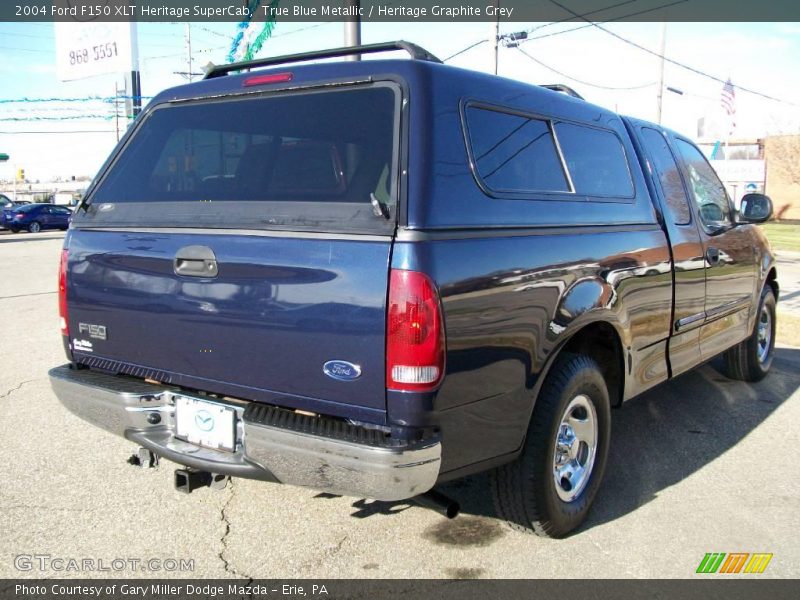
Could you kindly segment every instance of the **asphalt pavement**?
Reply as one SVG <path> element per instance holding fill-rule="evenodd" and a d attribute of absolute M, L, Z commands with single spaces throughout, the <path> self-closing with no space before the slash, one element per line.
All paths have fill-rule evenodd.
<path fill-rule="evenodd" d="M 512 531 L 494 516 L 485 475 L 450 484 L 444 490 L 461 501 L 462 515 L 451 521 L 417 505 L 328 496 L 304 489 L 235 479 L 225 490 L 202 489 L 187 496 L 173 490 L 173 465 L 165 461 L 156 469 L 146 470 L 126 464 L 134 445 L 82 422 L 62 408 L 49 387 L 47 369 L 65 362 L 58 329 L 56 277 L 62 234 L 0 234 L 0 313 L 4 323 L 0 357 L 0 577 L 120 576 L 322 578 L 656 577 L 691 578 L 706 552 L 766 552 L 774 555 L 762 577 L 797 577 L 800 564 L 800 460 L 800 349 L 779 347 L 769 378 L 755 385 L 729 381 L 710 364 L 629 402 L 613 413 L 613 439 L 606 479 L 587 523 L 567 540 L 548 540 Z M 63 570 L 76 563 L 85 570 Z"/>

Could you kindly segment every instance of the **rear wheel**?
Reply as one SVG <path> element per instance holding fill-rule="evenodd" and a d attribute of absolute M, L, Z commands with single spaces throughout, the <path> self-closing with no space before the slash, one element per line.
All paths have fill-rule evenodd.
<path fill-rule="evenodd" d="M 774 292 L 768 284 L 762 292 L 756 321 L 753 332 L 747 339 L 724 353 L 725 374 L 732 379 L 754 382 L 759 381 L 765 377 L 769 370 L 773 359 L 776 329 L 776 302 Z"/>
<path fill-rule="evenodd" d="M 493 472 L 492 485 L 496 510 L 513 528 L 547 537 L 563 537 L 584 521 L 600 485 L 607 460 L 610 436 L 610 406 L 608 390 L 601 371 L 596 362 L 586 355 L 565 354 L 557 359 L 537 399 L 522 452 L 518 460 Z"/>
<path fill-rule="evenodd" d="M 35 221 L 33 221 L 33 222 L 29 224 L 28 228 L 27 228 L 30 233 L 37 233 L 41 230 L 41 226 L 39 222 Z"/>

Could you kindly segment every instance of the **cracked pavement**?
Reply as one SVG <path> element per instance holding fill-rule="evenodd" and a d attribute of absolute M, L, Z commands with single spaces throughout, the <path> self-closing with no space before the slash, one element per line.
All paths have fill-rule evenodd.
<path fill-rule="evenodd" d="M 139 577 L 166 575 L 128 568 L 118 572 L 17 571 L 13 559 L 21 553 L 109 561 L 115 558 L 194 559 L 194 571 L 165 573 L 169 576 L 260 578 L 396 577 L 403 578 L 540 577 L 691 577 L 705 552 L 771 552 L 775 555 L 764 576 L 797 576 L 800 544 L 795 532 L 800 528 L 800 465 L 796 451 L 800 443 L 800 349 L 779 348 L 771 375 L 758 385 L 728 381 L 710 365 L 633 400 L 613 413 L 613 442 L 605 481 L 586 526 L 565 541 L 546 540 L 512 531 L 494 517 L 484 475 L 449 484 L 444 490 L 462 502 L 462 516 L 452 521 L 415 505 L 336 497 L 308 490 L 235 479 L 223 490 L 202 489 L 188 495 L 173 491 L 173 464 L 163 459 L 157 469 L 143 469 L 125 464 L 135 446 L 82 422 L 63 409 L 52 393 L 45 373 L 65 360 L 59 335 L 55 289 L 61 234 L 15 235 L 0 231 L 0 304 L 5 321 L 0 379 L 0 462 L 3 466 L 0 502 L 0 577 L 116 576 Z"/>

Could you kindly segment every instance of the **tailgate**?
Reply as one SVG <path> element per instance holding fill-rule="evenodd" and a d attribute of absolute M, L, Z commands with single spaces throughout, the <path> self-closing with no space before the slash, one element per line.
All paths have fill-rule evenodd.
<path fill-rule="evenodd" d="M 180 102 L 162 101 L 149 108 L 87 197 L 86 205 L 75 212 L 68 244 L 68 310 L 73 354 L 85 364 L 209 391 L 336 415 L 381 419 L 385 408 L 385 309 L 390 252 L 396 223 L 401 91 L 393 82 L 372 82 L 353 85 L 274 92 L 257 90 Z"/>
<path fill-rule="evenodd" d="M 304 397 L 385 410 L 385 309 L 390 239 L 379 241 L 332 240 L 244 235 L 160 234 L 75 231 L 69 246 L 69 322 L 75 359 L 102 366 L 102 359 L 119 363 L 114 369 L 136 375 L 136 367 L 165 373 L 171 381 L 182 375 L 198 382 L 197 387 L 275 401 L 276 394 L 284 397 L 278 404 L 295 405 Z M 176 259 L 186 247 L 204 247 L 213 251 L 217 265 L 217 277 L 209 278 L 176 274 Z M 324 364 L 340 360 L 360 367 L 361 375 L 352 379 L 335 378 L 324 372 Z"/>

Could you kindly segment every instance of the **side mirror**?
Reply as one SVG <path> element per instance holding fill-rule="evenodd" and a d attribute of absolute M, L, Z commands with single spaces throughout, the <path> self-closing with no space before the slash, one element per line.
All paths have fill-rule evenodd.
<path fill-rule="evenodd" d="M 742 197 L 740 208 L 737 221 L 747 223 L 760 223 L 766 221 L 771 217 L 773 209 L 771 199 L 766 195 L 755 193 L 749 193 Z"/>

